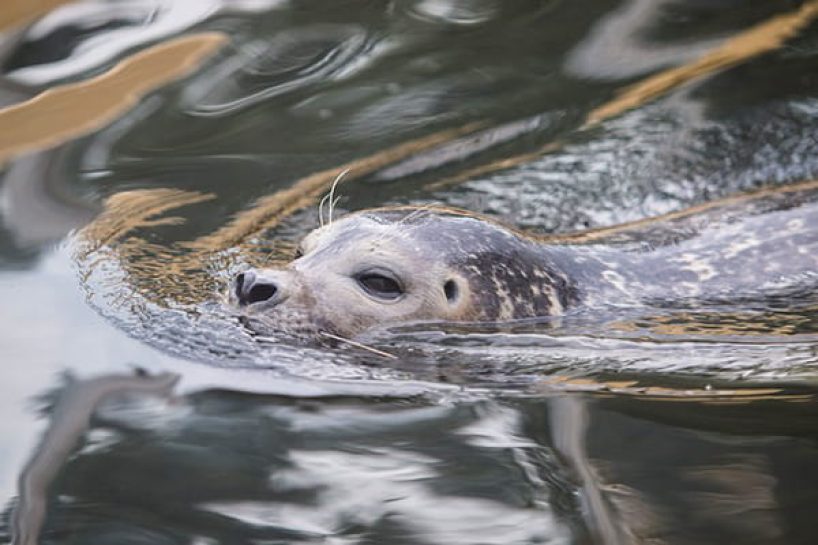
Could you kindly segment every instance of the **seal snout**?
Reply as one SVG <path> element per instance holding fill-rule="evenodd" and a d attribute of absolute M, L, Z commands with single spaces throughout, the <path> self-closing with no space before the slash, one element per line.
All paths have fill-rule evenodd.
<path fill-rule="evenodd" d="M 276 303 L 283 299 L 279 285 L 271 279 L 261 275 L 252 269 L 235 275 L 232 292 L 233 291 L 238 301 L 239 305 L 243 306 L 255 303 L 265 302 Z"/>

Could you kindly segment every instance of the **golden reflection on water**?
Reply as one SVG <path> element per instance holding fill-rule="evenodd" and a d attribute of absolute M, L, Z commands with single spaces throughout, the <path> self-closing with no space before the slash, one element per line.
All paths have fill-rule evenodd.
<path fill-rule="evenodd" d="M 158 217 L 168 211 L 211 200 L 215 195 L 169 189 L 124 191 L 109 198 L 106 202 L 104 213 L 80 231 L 75 259 L 80 264 L 84 282 L 101 260 L 112 259 L 120 264 L 127 277 L 130 287 L 151 302 L 163 303 L 169 298 L 178 304 L 195 303 L 213 292 L 214 278 L 203 270 L 202 263 L 192 256 L 177 253 L 173 248 L 151 243 L 137 236 L 130 236 L 135 230 L 183 223 L 184 217 Z"/>
<path fill-rule="evenodd" d="M 791 393 L 781 388 L 752 387 L 748 388 L 699 388 L 669 387 L 643 384 L 636 380 L 610 381 L 602 381 L 592 378 L 576 377 L 556 375 L 539 381 L 540 390 L 551 392 L 556 391 L 581 392 L 601 397 L 610 397 L 621 396 L 642 398 L 654 401 L 680 401 L 701 403 L 740 404 L 766 400 L 797 402 L 814 401 L 816 395 L 805 393 Z"/>
<path fill-rule="evenodd" d="M 125 59 L 106 72 L 87 80 L 53 87 L 27 101 L 0 109 L 0 126 L 14 127 L 14 130 L 0 131 L 0 166 L 14 156 L 51 147 L 92 132 L 115 120 L 136 105 L 147 94 L 173 81 L 191 73 L 228 40 L 224 33 L 206 32 L 179 37 L 145 49 Z"/>
<path fill-rule="evenodd" d="M 55 8 L 63 4 L 69 3 L 72 0 L 5 0 L 0 11 L 0 31 L 20 26 L 41 16 L 49 12 Z"/>
<path fill-rule="evenodd" d="M 609 325 L 613 329 L 623 331 L 646 331 L 657 335 L 687 337 L 702 335 L 719 337 L 734 336 L 786 336 L 791 338 L 804 330 L 811 322 L 809 316 L 818 312 L 818 308 L 801 308 L 798 312 L 768 311 L 764 312 L 753 311 L 709 312 L 678 311 L 670 315 L 661 315 L 644 318 L 631 322 L 617 322 Z"/>
<path fill-rule="evenodd" d="M 605 122 L 626 112 L 649 103 L 689 83 L 700 80 L 780 48 L 818 17 L 818 0 L 810 0 L 793 12 L 776 16 L 736 35 L 697 59 L 681 66 L 662 71 L 622 90 L 618 96 L 589 112 L 580 130 L 593 129 Z M 557 151 L 565 145 L 563 141 L 553 141 L 535 151 L 505 158 L 461 172 L 455 175 L 429 184 L 428 189 L 437 190 L 452 186 L 470 179 L 515 167 L 536 159 L 541 155 Z"/>
<path fill-rule="evenodd" d="M 663 71 L 623 90 L 619 96 L 589 113 L 586 120 L 585 129 L 632 109 L 641 106 L 690 82 L 703 78 L 779 48 L 788 40 L 794 37 L 818 16 L 818 1 L 813 0 L 804 3 L 799 9 L 789 13 L 776 16 L 736 35 L 694 61 L 678 67 Z"/>
<path fill-rule="evenodd" d="M 84 257 L 122 238 L 127 234 L 138 228 L 177 224 L 183 222 L 184 218 L 155 218 L 167 211 L 213 199 L 216 195 L 170 189 L 154 189 L 150 190 L 138 190 L 122 192 L 111 197 L 106 201 L 104 212 L 93 222 L 82 230 L 82 240 L 88 245 L 83 248 L 80 257 Z"/>

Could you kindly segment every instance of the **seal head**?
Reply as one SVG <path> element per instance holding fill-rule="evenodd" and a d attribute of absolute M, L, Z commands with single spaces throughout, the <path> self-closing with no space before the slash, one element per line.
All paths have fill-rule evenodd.
<path fill-rule="evenodd" d="M 251 328 L 261 333 L 282 332 L 302 336 L 317 336 L 322 332 L 351 337 L 373 328 L 422 321 L 469 321 L 494 322 L 560 314 L 576 297 L 567 277 L 556 268 L 537 242 L 512 229 L 462 211 L 406 207 L 369 210 L 349 215 L 310 233 L 301 243 L 293 261 L 279 269 L 252 269 L 235 276 L 230 288 L 230 301 L 246 318 Z"/>

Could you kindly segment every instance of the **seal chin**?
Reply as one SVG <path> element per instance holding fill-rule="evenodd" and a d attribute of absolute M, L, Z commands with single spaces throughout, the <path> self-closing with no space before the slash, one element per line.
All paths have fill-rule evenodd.
<path fill-rule="evenodd" d="M 320 341 L 324 338 L 323 332 L 339 335 L 334 327 L 321 318 L 307 313 L 282 309 L 271 310 L 267 309 L 256 309 L 248 312 L 246 308 L 235 305 L 231 305 L 233 311 L 237 313 L 239 321 L 243 327 L 255 336 L 270 337 L 285 336 L 313 342 Z"/>

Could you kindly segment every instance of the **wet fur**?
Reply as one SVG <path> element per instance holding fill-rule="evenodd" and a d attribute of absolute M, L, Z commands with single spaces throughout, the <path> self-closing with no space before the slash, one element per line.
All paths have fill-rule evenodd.
<path fill-rule="evenodd" d="M 250 311 L 261 330 L 313 336 L 322 331 L 351 336 L 371 328 L 409 321 L 432 320 L 494 322 L 559 315 L 576 306 L 657 304 L 678 301 L 693 302 L 738 297 L 760 297 L 799 283 L 818 284 L 818 203 L 807 203 L 790 209 L 778 210 L 705 229 L 686 241 L 647 250 L 627 250 L 601 245 L 566 245 L 526 234 L 490 219 L 461 210 L 404 207 L 367 210 L 338 219 L 305 238 L 306 255 L 289 266 L 302 275 L 309 275 L 329 260 L 347 259 L 353 261 L 375 255 L 378 259 L 402 261 L 416 280 L 445 271 L 468 289 L 461 295 L 467 299 L 456 307 L 441 307 L 438 285 L 442 277 L 421 286 L 410 313 L 379 316 L 379 309 L 359 309 L 354 301 L 341 308 L 330 308 L 335 304 L 330 283 L 338 280 L 293 280 L 293 301 L 271 308 Z M 343 290 L 355 289 L 344 284 Z"/>

